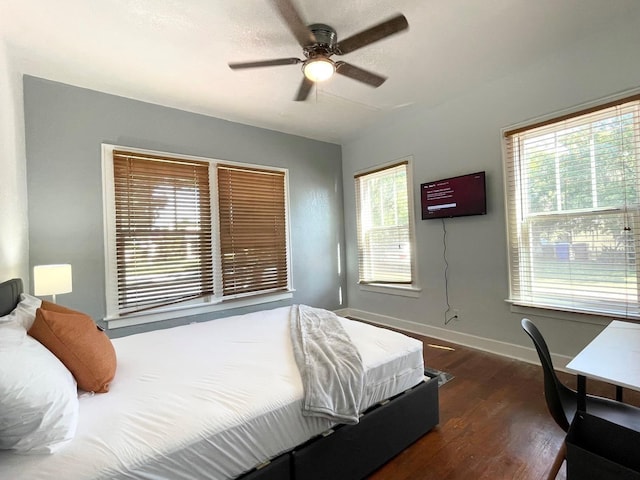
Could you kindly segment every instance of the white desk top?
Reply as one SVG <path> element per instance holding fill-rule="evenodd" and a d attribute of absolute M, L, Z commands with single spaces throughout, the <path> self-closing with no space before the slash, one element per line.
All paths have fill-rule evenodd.
<path fill-rule="evenodd" d="M 640 324 L 620 321 L 613 321 L 576 356 L 566 367 L 569 371 L 592 378 L 635 390 L 640 390 Z"/>

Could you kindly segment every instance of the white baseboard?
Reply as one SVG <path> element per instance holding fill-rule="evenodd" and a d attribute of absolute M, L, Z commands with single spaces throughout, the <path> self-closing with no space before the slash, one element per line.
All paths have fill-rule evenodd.
<path fill-rule="evenodd" d="M 394 328 L 442 340 L 483 351 L 534 364 L 541 365 L 535 348 L 531 348 L 465 333 L 453 331 L 438 327 L 413 322 L 393 317 L 373 313 L 356 309 L 346 308 L 335 311 L 337 314 L 344 317 L 348 316 L 382 326 Z M 567 356 L 552 353 L 551 357 L 556 370 L 565 371 L 565 366 L 572 358 Z"/>

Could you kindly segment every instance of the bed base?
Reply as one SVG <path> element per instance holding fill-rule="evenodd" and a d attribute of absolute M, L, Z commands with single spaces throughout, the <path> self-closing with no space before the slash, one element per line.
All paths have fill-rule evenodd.
<path fill-rule="evenodd" d="M 289 451 L 272 460 L 263 467 L 253 470 L 237 478 L 236 480 L 293 480 L 291 465 L 291 457 Z"/>
<path fill-rule="evenodd" d="M 371 407 L 361 418 L 357 425 L 341 425 L 335 428 L 331 434 L 317 437 L 271 461 L 267 466 L 244 475 L 240 479 L 247 480 L 358 480 L 373 472 L 432 429 L 439 421 L 438 388 L 438 378 L 431 378 L 385 403 Z"/>

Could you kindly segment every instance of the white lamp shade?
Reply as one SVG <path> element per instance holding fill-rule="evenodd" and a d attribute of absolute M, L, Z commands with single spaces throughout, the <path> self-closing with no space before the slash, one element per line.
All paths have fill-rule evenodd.
<path fill-rule="evenodd" d="M 322 58 L 307 60 L 303 66 L 304 75 L 310 80 L 316 82 L 324 81 L 330 78 L 335 72 L 335 65 L 330 59 Z"/>
<path fill-rule="evenodd" d="M 72 269 L 70 264 L 58 264 L 54 265 L 45 265 L 35 266 L 33 271 L 34 277 L 34 295 L 54 295 L 72 292 Z"/>

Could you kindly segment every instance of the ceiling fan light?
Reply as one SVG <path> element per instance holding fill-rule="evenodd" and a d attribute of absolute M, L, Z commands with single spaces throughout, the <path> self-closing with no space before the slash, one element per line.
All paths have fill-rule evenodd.
<path fill-rule="evenodd" d="M 314 82 L 321 82 L 331 78 L 335 71 L 336 70 L 334 62 L 327 58 L 314 58 L 306 61 L 303 66 L 303 73 L 308 79 Z"/>

